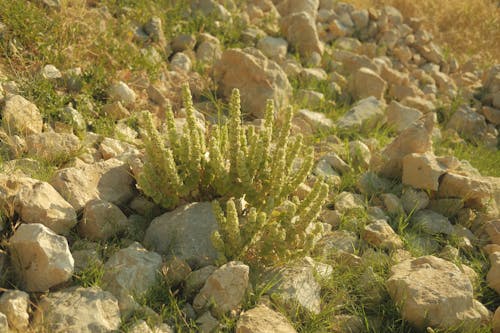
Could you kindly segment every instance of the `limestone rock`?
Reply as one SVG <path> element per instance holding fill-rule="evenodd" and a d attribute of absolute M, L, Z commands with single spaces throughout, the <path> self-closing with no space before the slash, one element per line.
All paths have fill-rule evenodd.
<path fill-rule="evenodd" d="M 473 299 L 473 288 L 469 278 L 452 263 L 433 256 L 426 256 L 418 258 L 406 260 L 392 267 L 391 275 L 386 284 L 388 292 L 395 303 L 400 305 L 402 317 L 418 328 L 423 329 L 428 326 L 435 328 L 446 329 L 452 328 L 462 324 L 466 327 L 477 327 L 483 321 L 487 321 L 489 316 L 488 311 L 482 304 Z"/>
<path fill-rule="evenodd" d="M 331 130 L 334 126 L 334 122 L 330 119 L 326 117 L 324 113 L 316 112 L 311 111 L 306 109 L 299 109 L 296 116 L 301 118 L 314 129 L 327 131 Z"/>
<path fill-rule="evenodd" d="M 117 159 L 113 158 L 108 160 L 89 165 L 85 164 L 80 166 L 62 169 L 56 172 L 50 183 L 76 210 L 80 210 L 86 205 L 88 201 L 95 199 L 101 199 L 112 203 L 116 205 L 122 205 L 128 202 L 134 195 L 134 191 L 133 186 L 134 180 L 130 173 L 128 165 Z"/>
<path fill-rule="evenodd" d="M 493 317 L 492 324 L 493 332 L 491 333 L 500 333 L 500 305 L 496 310 Z"/>
<path fill-rule="evenodd" d="M 280 15 L 284 17 L 294 13 L 305 12 L 313 18 L 316 18 L 319 5 L 320 1 L 318 0 L 278 0 L 276 7 Z"/>
<path fill-rule="evenodd" d="M 422 117 L 423 113 L 418 110 L 414 108 L 407 107 L 393 100 L 388 107 L 387 112 L 387 124 L 392 127 L 398 132 L 400 132 L 407 128 L 413 123 Z"/>
<path fill-rule="evenodd" d="M 433 154 L 427 153 L 413 153 L 405 156 L 402 161 L 402 180 L 403 184 L 412 186 L 417 189 L 420 189 L 436 191 L 439 189 L 439 178 L 447 171 L 446 167 L 438 162 Z"/>
<path fill-rule="evenodd" d="M 494 244 L 500 245 L 500 219 L 495 219 L 497 220 L 488 221 L 485 225 L 485 230 L 487 233 L 489 237 L 491 242 Z"/>
<path fill-rule="evenodd" d="M 409 214 L 412 212 L 416 212 L 427 207 L 429 203 L 429 198 L 428 194 L 424 191 L 419 191 L 409 187 L 404 189 L 401 198 L 402 203 L 403 207 L 407 214 Z"/>
<path fill-rule="evenodd" d="M 222 266 L 211 274 L 206 281 L 205 284 L 193 301 L 193 306 L 195 310 L 201 310 L 211 303 L 213 306 L 212 313 L 217 316 L 221 316 L 230 311 L 235 310 L 240 306 L 248 286 L 249 278 L 249 267 L 241 262 L 232 261 Z"/>
<path fill-rule="evenodd" d="M 424 210 L 420 210 L 413 215 L 411 219 L 411 224 L 416 228 L 421 230 L 426 233 L 431 234 L 429 235 L 442 234 L 451 235 L 453 232 L 453 227 L 449 221 L 446 217 L 433 211 L 426 209 L 422 209 Z"/>
<path fill-rule="evenodd" d="M 52 287 L 67 281 L 72 277 L 74 266 L 74 261 L 69 249 L 67 241 L 65 237 L 56 235 L 49 229 L 41 224 L 36 223 L 32 224 L 21 224 L 9 241 L 11 254 L 11 259 L 25 291 L 43 292 Z"/>
<path fill-rule="evenodd" d="M 302 11 L 283 17 L 280 23 L 282 33 L 288 41 L 300 54 L 300 55 L 306 59 L 310 57 L 313 53 L 317 53 L 321 55 L 323 52 L 323 46 L 319 39 L 314 18 L 306 12 Z"/>
<path fill-rule="evenodd" d="M 217 221 L 213 212 L 211 203 L 206 202 L 200 203 L 192 203 L 178 208 L 172 212 L 168 212 L 154 219 L 147 230 L 144 240 L 145 246 L 150 248 L 159 253 L 169 256 L 175 256 L 187 261 L 192 268 L 203 266 L 214 263 L 217 258 L 218 254 L 211 242 L 211 235 L 218 227 Z"/>
<path fill-rule="evenodd" d="M 365 209 L 365 204 L 363 196 L 356 194 L 348 192 L 341 192 L 335 199 L 335 209 L 342 214 L 354 209 Z"/>
<path fill-rule="evenodd" d="M 272 99 L 278 109 L 282 106 L 287 105 L 292 93 L 292 88 L 285 73 L 275 62 L 267 59 L 260 51 L 253 49 L 230 49 L 223 52 L 222 57 L 219 62 L 215 65 L 216 81 L 219 83 L 222 96 L 229 97 L 233 88 L 240 89 L 242 108 L 243 112 L 249 113 L 257 117 L 263 118 L 267 99 Z"/>
<path fill-rule="evenodd" d="M 276 61 L 281 60 L 279 59 L 284 59 L 287 53 L 288 44 L 287 41 L 282 38 L 277 37 L 279 38 L 267 36 L 260 39 L 257 44 L 257 48 L 262 51 L 263 54 L 267 56 L 267 57 Z"/>
<path fill-rule="evenodd" d="M 354 233 L 344 230 L 336 230 L 326 234 L 319 240 L 315 249 L 316 253 L 320 255 L 326 256 L 330 256 L 336 252 L 342 252 L 354 254 L 359 246 L 359 242 L 358 237 Z"/>
<path fill-rule="evenodd" d="M 12 135 L 17 134 L 24 136 L 32 134 L 41 133 L 43 125 L 42 117 L 36 105 L 27 100 L 23 97 L 19 95 L 13 95 L 5 99 L 5 104 L 2 113 L 2 125 L 6 132 Z"/>
<path fill-rule="evenodd" d="M 291 264 L 271 271 L 269 276 L 272 281 L 278 281 L 268 292 L 276 301 L 294 310 L 298 306 L 312 313 L 317 314 L 320 312 L 321 299 L 320 298 L 320 286 L 316 280 L 314 274 L 314 268 L 309 265 L 299 264 Z"/>
<path fill-rule="evenodd" d="M 371 166 L 374 170 L 379 172 L 382 176 L 390 178 L 397 178 L 402 176 L 403 166 L 403 158 L 407 155 L 413 153 L 423 153 L 432 151 L 432 132 L 434 125 L 433 117 L 426 117 L 423 123 L 415 123 L 400 133 L 392 142 L 388 144 L 378 156 L 374 156 L 370 162 Z"/>
<path fill-rule="evenodd" d="M 468 107 L 461 107 L 451 116 L 447 124 L 446 128 L 455 130 L 466 138 L 473 140 L 477 140 L 478 135 L 482 133 L 486 130 L 486 124 L 484 116 L 476 112 Z"/>
<path fill-rule="evenodd" d="M 26 145 L 28 154 L 32 156 L 50 161 L 56 160 L 62 158 L 66 158 L 75 154 L 81 147 L 79 138 L 73 134 L 49 132 L 45 132 L 43 133 L 33 134 L 26 137 Z"/>
<path fill-rule="evenodd" d="M 136 99 L 136 95 L 134 91 L 125 83 L 121 81 L 119 81 L 110 87 L 108 92 L 109 96 L 112 101 L 118 101 L 122 103 L 122 104 L 126 106 L 130 105 L 134 103 Z"/>
<path fill-rule="evenodd" d="M 236 325 L 236 333 L 265 333 L 269 332 L 282 333 L 295 333 L 296 331 L 294 328 L 283 315 L 270 309 L 264 305 L 259 305 L 254 308 L 242 313 Z"/>
<path fill-rule="evenodd" d="M 0 207 L 4 204 L 10 205 L 25 223 L 40 223 L 48 227 L 57 234 L 68 234 L 70 230 L 77 222 L 77 217 L 74 208 L 48 183 L 26 177 L 15 177 L 0 175 Z"/>
<path fill-rule="evenodd" d="M 394 250 L 403 247 L 403 243 L 400 237 L 398 236 L 387 222 L 383 220 L 377 220 L 365 226 L 363 234 L 363 239 L 370 244 L 376 247 L 384 249 Z"/>
<path fill-rule="evenodd" d="M 466 206 L 474 208 L 483 208 L 489 206 L 491 207 L 500 205 L 500 179 L 496 177 L 467 176 L 452 172 L 448 172 L 443 177 L 440 184 L 438 193 L 439 197 L 458 197 L 464 199 Z"/>
<path fill-rule="evenodd" d="M 214 266 L 210 265 L 197 270 L 191 272 L 186 278 L 183 290 L 183 294 L 188 300 L 195 296 L 204 285 L 209 276 L 218 268 Z"/>
<path fill-rule="evenodd" d="M 91 240 L 105 240 L 125 230 L 129 224 L 127 218 L 119 208 L 115 205 L 106 201 L 96 199 L 88 202 L 85 206 L 83 212 L 83 217 L 78 226 L 80 235 Z"/>
<path fill-rule="evenodd" d="M 361 99 L 367 98 L 371 96 L 375 97 L 378 100 L 383 100 L 385 91 L 387 87 L 386 83 L 377 73 L 372 70 L 368 68 L 362 67 L 355 72 L 352 77 L 350 84 L 350 90 L 353 96 L 356 100 Z"/>
<path fill-rule="evenodd" d="M 385 122 L 384 116 L 383 105 L 379 100 L 372 96 L 363 99 L 359 101 L 344 115 L 337 121 L 337 129 L 345 131 L 354 130 L 358 131 L 363 130 L 369 130 L 375 128 L 377 125 Z"/>
<path fill-rule="evenodd" d="M 0 331 L 3 332 L 10 332 L 9 327 L 7 316 L 4 313 L 0 312 Z"/>
<path fill-rule="evenodd" d="M 29 316 L 28 312 L 30 301 L 29 294 L 22 291 L 16 290 L 5 290 L 0 298 L 0 312 L 6 315 L 8 322 L 9 327 L 16 330 L 20 332 L 26 332 L 28 328 L 29 324 Z"/>
<path fill-rule="evenodd" d="M 44 328 L 55 333 L 71 332 L 78 333 L 105 332 L 113 332 L 118 331 L 121 323 L 120 313 L 117 300 L 111 293 L 102 290 L 96 287 L 88 288 L 75 287 L 52 293 L 42 298 L 38 305 L 34 314 L 33 326 L 36 328 Z"/>
<path fill-rule="evenodd" d="M 160 255 L 154 252 L 149 252 L 136 241 L 128 247 L 120 250 L 110 257 L 104 266 L 105 272 L 103 278 L 103 289 L 112 293 L 121 302 L 128 296 L 140 296 L 144 293 L 156 283 L 162 264 L 162 259 Z"/>
<path fill-rule="evenodd" d="M 486 279 L 489 287 L 493 289 L 500 295 L 500 252 L 497 251 L 492 253 L 489 256 L 491 267 L 487 275 Z"/>

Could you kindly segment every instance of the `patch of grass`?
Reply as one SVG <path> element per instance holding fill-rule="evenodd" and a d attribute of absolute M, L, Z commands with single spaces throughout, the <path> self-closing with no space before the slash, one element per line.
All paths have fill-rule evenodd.
<path fill-rule="evenodd" d="M 104 264 L 97 260 L 91 260 L 88 264 L 86 268 L 77 274 L 73 275 L 77 283 L 78 284 L 83 287 L 102 287 L 102 279 L 104 275 Z"/>

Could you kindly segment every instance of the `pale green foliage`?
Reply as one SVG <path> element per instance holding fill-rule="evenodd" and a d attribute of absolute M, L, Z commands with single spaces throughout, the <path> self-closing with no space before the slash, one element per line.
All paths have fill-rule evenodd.
<path fill-rule="evenodd" d="M 219 231 L 215 231 L 212 236 L 212 241 L 215 247 L 224 255 L 224 259 L 244 259 L 248 262 L 252 261 L 267 264 L 289 260 L 301 255 L 307 254 L 313 247 L 315 238 L 323 231 L 322 224 L 315 221 L 328 194 L 328 186 L 324 183 L 318 181 L 305 199 L 301 203 L 295 196 L 292 201 L 287 200 L 280 206 L 273 209 L 270 213 L 260 212 L 252 207 L 245 216 L 238 217 L 237 210 L 233 199 L 228 200 L 226 207 L 226 216 L 216 200 L 213 204 L 214 210 L 219 226 Z"/>
<path fill-rule="evenodd" d="M 144 140 L 146 155 L 143 172 L 138 178 L 138 184 L 145 194 L 167 209 L 174 209 L 181 201 L 216 198 L 224 200 L 231 198 L 242 198 L 250 204 L 249 213 L 239 217 L 233 199 L 227 202 L 225 215 L 218 203 L 213 206 L 221 230 L 213 235 L 213 244 L 228 258 L 252 257 L 264 260 L 287 259 L 310 250 L 315 236 L 321 231 L 320 224 L 314 224 L 328 192 L 328 187 L 321 181 L 317 182 L 308 196 L 301 202 L 296 198 L 290 198 L 310 172 L 313 162 L 313 148 L 304 148 L 301 136 L 290 138 L 291 121 L 293 114 L 291 108 L 286 109 L 281 124 L 277 124 L 272 100 L 268 102 L 263 126 L 258 129 L 252 126 L 244 127 L 241 121 L 240 98 L 239 91 L 234 89 L 230 100 L 228 121 L 220 125 L 215 125 L 210 129 L 208 142 L 196 118 L 189 89 L 186 85 L 182 93 L 187 116 L 186 123 L 181 133 L 177 131 L 172 110 L 167 106 L 165 135 L 161 135 L 155 127 L 150 113 L 144 113 Z"/>
<path fill-rule="evenodd" d="M 273 103 L 269 101 L 267 106 L 264 127 L 258 130 L 252 126 L 242 127 L 239 90 L 235 89 L 230 99 L 229 118 L 226 123 L 211 127 L 208 144 L 196 118 L 189 89 L 184 86 L 183 97 L 187 120 L 181 134 L 175 128 L 173 111 L 168 106 L 166 112 L 166 135 L 162 136 L 155 127 L 150 113 L 144 112 L 144 142 L 146 150 L 146 159 L 143 171 L 138 180 L 139 187 L 157 203 L 170 210 L 178 205 L 181 199 L 187 200 L 196 199 L 200 196 L 209 197 L 214 194 L 218 197 L 245 197 L 251 206 L 269 213 L 273 208 L 282 204 L 306 178 L 313 164 L 313 147 L 304 148 L 301 135 L 290 139 L 292 109 L 286 109 L 285 116 L 280 129 L 275 120 Z"/>

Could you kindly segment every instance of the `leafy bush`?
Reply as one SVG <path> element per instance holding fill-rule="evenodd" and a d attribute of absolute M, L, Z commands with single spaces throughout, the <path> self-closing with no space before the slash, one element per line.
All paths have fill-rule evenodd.
<path fill-rule="evenodd" d="M 227 202 L 227 218 L 217 202 L 214 206 L 221 231 L 213 235 L 214 244 L 228 258 L 238 258 L 245 254 L 271 258 L 276 257 L 285 258 L 306 251 L 312 247 L 314 237 L 320 230 L 319 225 L 308 229 L 317 216 L 328 192 L 328 187 L 320 181 L 316 183 L 311 192 L 302 202 L 291 196 L 305 180 L 313 165 L 313 147 L 304 148 L 301 136 L 290 138 L 292 110 L 287 107 L 282 124 L 277 123 L 272 101 L 268 102 L 263 126 L 259 130 L 252 126 L 244 127 L 241 122 L 240 96 L 238 90 L 234 88 L 229 105 L 229 116 L 226 122 L 211 127 L 207 136 L 196 118 L 189 87 L 183 86 L 183 100 L 186 113 L 186 122 L 181 132 L 176 129 L 172 108 L 167 106 L 165 133 L 161 134 L 154 125 L 151 114 L 146 111 L 143 115 L 144 128 L 145 160 L 143 171 L 138 178 L 138 186 L 158 204 L 169 210 L 174 208 L 182 202 L 216 199 Z M 242 198 L 250 204 L 249 213 L 239 219 L 232 198 Z"/>

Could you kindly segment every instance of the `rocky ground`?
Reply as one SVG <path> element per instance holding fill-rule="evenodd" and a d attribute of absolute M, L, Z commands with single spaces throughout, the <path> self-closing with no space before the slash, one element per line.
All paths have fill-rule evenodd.
<path fill-rule="evenodd" d="M 500 64 L 483 65 L 473 59 L 462 63 L 440 49 L 420 18 L 404 17 L 395 7 L 359 8 L 336 0 L 201 0 L 185 2 L 160 1 L 162 7 L 125 1 L 0 0 L 0 150 L 1 156 L 0 189 L 1 253 L 0 332 L 11 332 L 399 332 L 500 332 L 500 159 L 498 134 L 500 123 Z M 149 110 L 161 130 L 167 104 L 173 105 L 177 130 L 185 129 L 186 112 L 181 103 L 181 86 L 186 82 L 191 90 L 199 124 L 204 131 L 221 120 L 233 87 L 240 89 L 244 126 L 261 126 L 268 98 L 281 110 L 290 104 L 295 109 L 291 131 L 315 149 L 315 162 L 310 175 L 294 194 L 303 199 L 310 191 L 315 178 L 326 179 L 331 188 L 318 219 L 324 228 L 312 251 L 298 260 L 262 265 L 241 261 L 222 262 L 210 236 L 219 227 L 210 202 L 182 202 L 169 212 L 147 197 L 137 184 L 145 158 L 139 111 Z M 44 27 L 43 36 L 32 31 Z"/>

